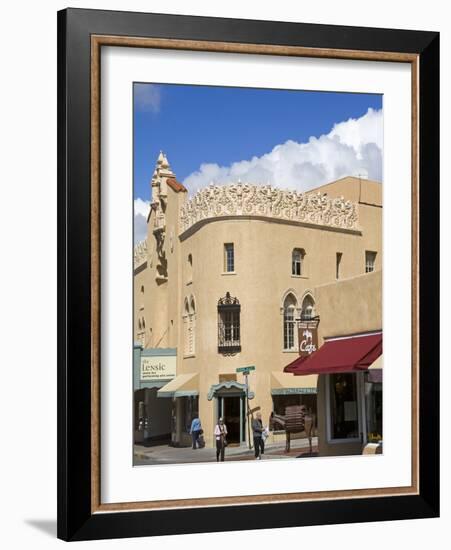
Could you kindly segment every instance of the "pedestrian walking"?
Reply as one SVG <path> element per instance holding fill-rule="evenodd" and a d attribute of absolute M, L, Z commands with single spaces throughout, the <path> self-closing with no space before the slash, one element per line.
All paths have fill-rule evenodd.
<path fill-rule="evenodd" d="M 261 460 L 261 455 L 264 454 L 264 442 L 263 433 L 265 430 L 262 423 L 261 417 L 261 413 L 257 411 L 256 417 L 252 421 L 252 425 L 254 445 L 254 449 L 255 459 Z"/>
<path fill-rule="evenodd" d="M 223 420 L 223 418 L 219 418 L 218 422 L 215 428 L 214 433 L 216 440 L 216 457 L 217 463 L 219 460 L 224 461 L 225 452 L 225 448 L 227 445 L 227 438 L 226 440 L 227 432 L 227 428 Z"/>
<path fill-rule="evenodd" d="M 203 432 L 200 419 L 198 413 L 194 413 L 192 422 L 191 424 L 190 433 L 192 436 L 192 449 L 194 450 L 201 447 L 201 445 L 199 439 L 200 436 Z"/>

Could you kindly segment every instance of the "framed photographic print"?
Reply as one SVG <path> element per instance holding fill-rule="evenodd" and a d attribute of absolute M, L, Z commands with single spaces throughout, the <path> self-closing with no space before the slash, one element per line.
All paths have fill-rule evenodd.
<path fill-rule="evenodd" d="M 438 208 L 439 194 L 439 34 L 430 32 L 70 9 L 58 13 L 59 220 L 58 537 L 76 540 L 432 517 L 439 514 Z"/>

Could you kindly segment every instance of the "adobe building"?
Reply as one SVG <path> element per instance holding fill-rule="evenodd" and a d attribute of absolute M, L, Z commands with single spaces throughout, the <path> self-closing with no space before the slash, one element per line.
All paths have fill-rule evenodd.
<path fill-rule="evenodd" d="M 190 198 L 184 186 L 177 181 L 165 155 L 160 153 L 151 182 L 151 207 L 147 222 L 147 238 L 134 249 L 134 338 L 135 442 L 164 440 L 175 446 L 191 445 L 189 430 L 193 413 L 199 412 L 207 447 L 214 444 L 213 432 L 218 416 L 224 416 L 231 444 L 246 446 L 248 441 L 247 403 L 252 410 L 259 406 L 266 425 L 272 411 L 283 415 L 287 405 L 302 404 L 318 416 L 318 436 L 325 428 L 325 397 L 320 395 L 323 382 L 316 373 L 297 377 L 283 369 L 301 355 L 310 355 L 330 336 L 381 328 L 380 313 L 365 324 L 361 312 L 350 306 L 358 300 L 365 311 L 367 297 L 379 291 L 382 260 L 382 193 L 380 183 L 359 178 L 347 177 L 305 193 L 239 182 L 226 185 L 209 185 Z M 301 326 L 319 316 L 318 343 L 305 342 Z M 332 294 L 341 286 L 346 289 L 346 303 L 332 301 Z M 239 368 L 254 366 L 248 377 L 248 385 Z M 271 433 L 270 440 L 284 439 L 284 433 Z"/>
<path fill-rule="evenodd" d="M 319 286 L 314 289 L 317 309 L 320 317 L 318 328 L 318 350 L 306 357 L 299 357 L 283 370 L 291 376 L 307 377 L 315 373 L 317 377 L 317 418 L 318 450 L 320 456 L 359 454 L 363 452 L 370 454 L 382 452 L 382 273 L 381 270 Z"/>

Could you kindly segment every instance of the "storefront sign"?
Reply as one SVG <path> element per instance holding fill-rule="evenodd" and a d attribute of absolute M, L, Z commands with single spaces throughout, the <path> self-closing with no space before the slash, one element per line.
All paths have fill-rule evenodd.
<path fill-rule="evenodd" d="M 158 380 L 169 380 L 175 378 L 176 374 L 176 356 L 160 356 L 156 355 L 154 356 L 141 356 L 141 362 L 140 375 L 141 381 Z"/>
<path fill-rule="evenodd" d="M 271 394 L 274 395 L 293 395 L 298 394 L 296 395 L 316 394 L 317 392 L 317 388 L 315 387 L 303 387 L 299 388 L 276 388 L 271 390 Z"/>
<path fill-rule="evenodd" d="M 313 327 L 306 323 L 301 323 L 301 324 L 298 330 L 299 352 L 300 356 L 309 356 L 313 353 L 318 350 L 318 330 L 317 326 Z"/>

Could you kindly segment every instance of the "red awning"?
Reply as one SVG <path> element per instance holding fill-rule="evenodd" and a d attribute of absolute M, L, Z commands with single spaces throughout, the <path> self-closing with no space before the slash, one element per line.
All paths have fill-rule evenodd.
<path fill-rule="evenodd" d="M 296 369 L 308 359 L 309 359 L 309 356 L 298 356 L 295 361 L 294 361 L 285 367 L 283 372 L 288 373 L 292 373 L 296 371 Z"/>
<path fill-rule="evenodd" d="M 370 334 L 337 338 L 326 340 L 319 350 L 308 357 L 299 357 L 284 368 L 284 372 L 288 372 L 297 375 L 338 373 L 343 372 L 353 372 L 365 370 L 382 354 L 382 332 Z"/>

